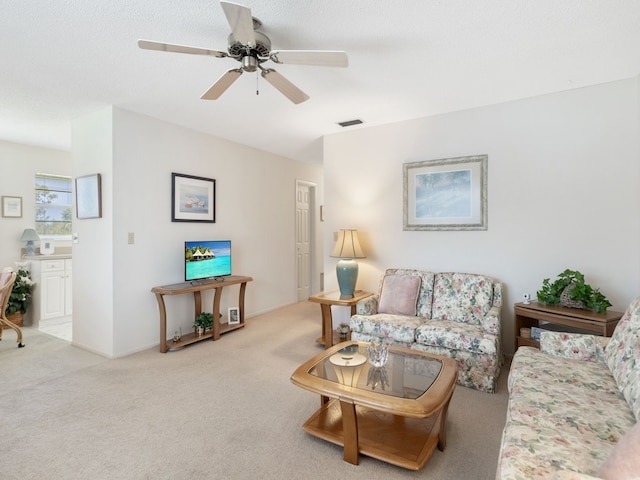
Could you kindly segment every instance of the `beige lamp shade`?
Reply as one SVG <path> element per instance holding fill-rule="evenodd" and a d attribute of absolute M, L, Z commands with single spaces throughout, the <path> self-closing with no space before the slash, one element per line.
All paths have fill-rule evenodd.
<path fill-rule="evenodd" d="M 334 247 L 331 257 L 351 259 L 356 258 L 366 258 L 359 241 L 357 230 L 353 229 L 341 229 L 338 235 L 338 238 Z"/>

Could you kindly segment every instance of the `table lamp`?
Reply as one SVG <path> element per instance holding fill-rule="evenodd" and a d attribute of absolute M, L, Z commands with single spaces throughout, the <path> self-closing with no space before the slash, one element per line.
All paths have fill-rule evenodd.
<path fill-rule="evenodd" d="M 347 297 L 353 297 L 358 274 L 358 263 L 353 259 L 366 257 L 360 245 L 357 230 L 353 229 L 341 229 L 333 251 L 331 257 L 341 258 L 337 263 L 336 270 L 337 278 L 341 295 Z"/>
<path fill-rule="evenodd" d="M 24 230 L 20 240 L 22 242 L 26 242 L 26 254 L 29 256 L 33 256 L 35 251 L 35 247 L 34 242 L 40 240 L 39 236 L 34 229 L 29 228 Z"/>

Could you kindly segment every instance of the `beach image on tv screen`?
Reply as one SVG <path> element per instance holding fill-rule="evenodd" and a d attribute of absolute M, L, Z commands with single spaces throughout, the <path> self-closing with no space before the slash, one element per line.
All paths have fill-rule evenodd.
<path fill-rule="evenodd" d="M 231 275 L 231 241 L 194 241 L 192 242 L 185 242 L 185 280 L 190 280 L 213 277 Z"/>

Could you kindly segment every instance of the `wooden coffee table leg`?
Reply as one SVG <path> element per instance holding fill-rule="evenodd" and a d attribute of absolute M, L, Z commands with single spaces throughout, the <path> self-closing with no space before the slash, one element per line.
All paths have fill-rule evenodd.
<path fill-rule="evenodd" d="M 446 422 L 448 411 L 449 404 L 451 399 L 451 394 L 446 403 L 443 407 L 440 413 L 439 423 L 438 442 L 438 448 L 440 451 L 444 451 L 446 444 Z M 451 393 L 453 393 L 453 389 Z"/>
<path fill-rule="evenodd" d="M 344 461 L 355 465 L 359 465 L 359 456 L 358 435 L 356 411 L 354 403 L 347 401 L 340 400 L 340 406 L 341 406 L 343 430 L 344 446 Z"/>

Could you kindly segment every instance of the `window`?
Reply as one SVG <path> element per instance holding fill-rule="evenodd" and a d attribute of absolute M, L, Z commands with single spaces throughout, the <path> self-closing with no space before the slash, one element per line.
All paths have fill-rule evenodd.
<path fill-rule="evenodd" d="M 71 177 L 56 175 L 36 173 L 35 178 L 35 210 L 36 230 L 39 235 L 51 237 L 71 237 L 72 208 L 72 181 Z"/>

